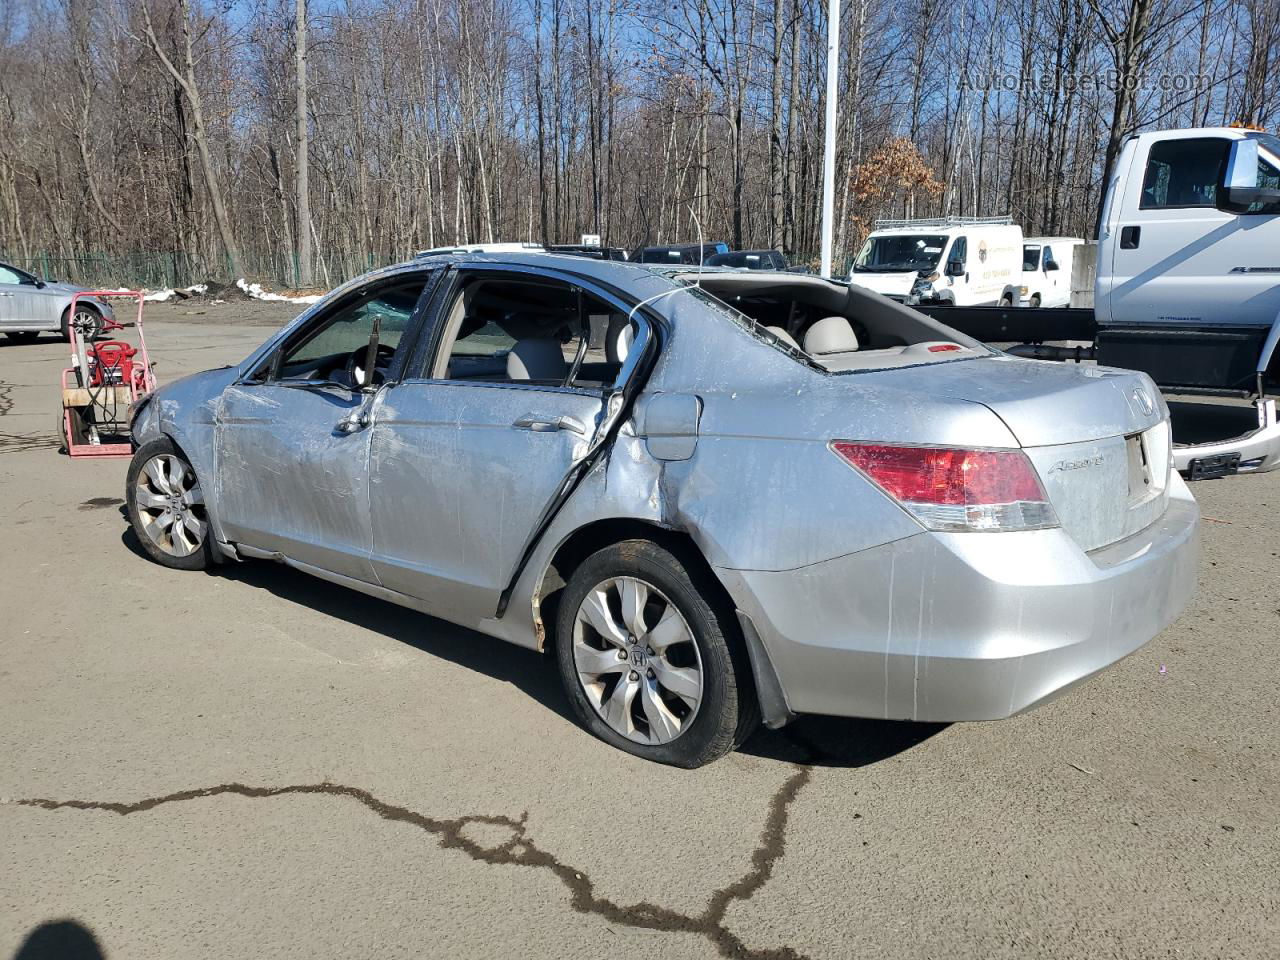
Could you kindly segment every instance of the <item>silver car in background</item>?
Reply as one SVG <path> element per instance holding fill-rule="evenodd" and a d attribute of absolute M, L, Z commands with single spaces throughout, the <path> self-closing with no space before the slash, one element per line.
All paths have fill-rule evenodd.
<path fill-rule="evenodd" d="M 106 301 L 88 298 L 77 301 L 75 315 L 69 311 L 74 295 L 89 289 L 75 285 L 42 280 L 37 276 L 10 264 L 0 262 L 0 329 L 9 339 L 21 342 L 32 342 L 43 332 L 55 332 L 69 341 L 68 327 L 74 325 L 82 337 L 92 340 L 100 334 L 106 319 L 114 319 L 113 309 Z"/>
<path fill-rule="evenodd" d="M 1145 374 L 1026 360 L 1004 355 L 870 291 L 816 277 L 758 271 L 653 270 L 622 263 L 531 253 L 430 257 L 363 276 L 334 291 L 237 366 L 196 375 L 158 390 L 136 413 L 126 496 L 133 529 L 152 558 L 188 570 L 233 559 L 268 558 L 519 645 L 553 651 L 568 698 L 585 727 L 605 741 L 645 758 L 690 767 L 721 757 L 762 721 L 777 728 L 799 712 L 940 722 L 1004 718 L 1041 703 L 1137 649 L 1177 616 L 1195 593 L 1198 508 L 1172 464 L 1168 409 Z"/>

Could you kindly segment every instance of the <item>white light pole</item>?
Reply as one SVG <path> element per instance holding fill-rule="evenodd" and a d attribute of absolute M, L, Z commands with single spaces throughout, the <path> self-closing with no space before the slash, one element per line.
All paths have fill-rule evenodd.
<path fill-rule="evenodd" d="M 821 275 L 830 279 L 832 272 L 835 162 L 835 148 L 837 117 L 836 105 L 839 61 L 840 13 L 840 0 L 828 0 L 827 84 L 826 97 L 821 228 Z"/>

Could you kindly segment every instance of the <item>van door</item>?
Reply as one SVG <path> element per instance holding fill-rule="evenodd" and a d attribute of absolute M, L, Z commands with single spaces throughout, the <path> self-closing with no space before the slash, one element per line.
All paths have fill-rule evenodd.
<path fill-rule="evenodd" d="M 1146 149 L 1135 149 L 1120 212 L 1113 224 L 1109 317 L 1114 323 L 1171 325 L 1271 323 L 1280 309 L 1280 217 L 1273 213 L 1233 213 L 1216 209 L 1217 195 L 1232 140 L 1221 136 L 1152 140 Z M 1280 176 L 1273 168 L 1267 176 Z"/>

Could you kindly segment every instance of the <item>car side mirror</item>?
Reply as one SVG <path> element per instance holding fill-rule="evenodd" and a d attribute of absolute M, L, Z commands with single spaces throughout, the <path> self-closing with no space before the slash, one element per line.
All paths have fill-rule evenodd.
<path fill-rule="evenodd" d="M 1243 139 L 1232 142 L 1222 188 L 1218 195 L 1218 208 L 1227 210 L 1244 208 L 1256 203 L 1270 204 L 1280 202 L 1280 189 L 1259 184 L 1260 162 L 1258 141 L 1253 139 Z"/>
<path fill-rule="evenodd" d="M 1044 269 L 1046 272 L 1051 271 L 1056 271 L 1060 269 L 1056 261 L 1052 260 L 1047 260 L 1044 264 Z"/>
<path fill-rule="evenodd" d="M 960 277 L 964 275 L 966 271 L 964 262 L 959 260 L 949 260 L 946 265 L 945 271 L 945 275 L 949 277 Z"/>
<path fill-rule="evenodd" d="M 363 367 L 357 369 L 358 385 L 362 391 L 370 391 L 373 386 L 378 350 L 380 334 L 381 317 L 375 317 L 373 323 L 365 355 Z"/>

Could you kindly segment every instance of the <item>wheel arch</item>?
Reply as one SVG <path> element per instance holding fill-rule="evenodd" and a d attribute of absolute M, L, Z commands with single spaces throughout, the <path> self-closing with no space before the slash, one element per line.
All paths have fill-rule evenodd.
<path fill-rule="evenodd" d="M 546 625 L 556 623 L 559 597 L 573 571 L 590 555 L 607 546 L 628 540 L 648 540 L 668 550 L 682 561 L 695 577 L 714 593 L 707 599 L 720 614 L 734 646 L 746 656 L 750 670 L 752 693 L 761 708 L 766 726 L 777 729 L 794 717 L 787 707 L 780 680 L 749 616 L 739 608 L 692 535 L 688 531 L 663 525 L 654 521 L 629 517 L 615 517 L 594 520 L 575 529 L 561 541 L 542 570 L 534 596 L 534 615 L 542 648 L 546 643 Z"/>

